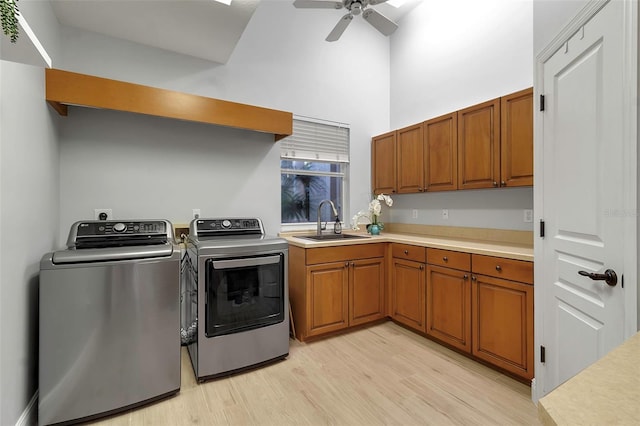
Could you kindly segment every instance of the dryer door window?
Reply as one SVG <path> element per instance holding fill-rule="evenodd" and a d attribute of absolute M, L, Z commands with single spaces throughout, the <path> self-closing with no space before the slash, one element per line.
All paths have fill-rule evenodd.
<path fill-rule="evenodd" d="M 258 328 L 284 321 L 284 253 L 267 255 L 238 258 L 216 259 L 209 259 L 205 260 L 206 312 L 205 336 L 210 337 Z"/>

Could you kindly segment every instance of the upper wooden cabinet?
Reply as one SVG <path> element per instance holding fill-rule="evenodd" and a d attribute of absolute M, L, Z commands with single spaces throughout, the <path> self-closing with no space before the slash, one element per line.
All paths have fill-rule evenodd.
<path fill-rule="evenodd" d="M 371 153 L 372 161 L 372 180 L 373 192 L 376 194 L 384 193 L 389 194 L 396 193 L 396 132 L 394 131 L 372 138 L 372 145 Z"/>
<path fill-rule="evenodd" d="M 422 192 L 424 183 L 423 148 L 423 128 L 422 124 L 418 124 L 398 130 L 396 135 L 397 153 L 397 193 L 409 193 Z"/>
<path fill-rule="evenodd" d="M 529 88 L 411 126 L 372 138 L 372 184 L 374 193 L 417 193 L 427 191 L 440 191 L 515 186 L 533 186 L 533 89 Z"/>
<path fill-rule="evenodd" d="M 501 186 L 533 186 L 533 89 L 529 88 L 506 96 L 501 98 Z"/>
<path fill-rule="evenodd" d="M 499 186 L 500 174 L 500 97 L 491 101 L 486 102 L 458 111 L 458 189 L 490 188 Z"/>
<path fill-rule="evenodd" d="M 458 189 L 457 174 L 457 113 L 448 114 L 423 122 L 424 148 L 424 189 L 427 191 L 441 191 Z"/>

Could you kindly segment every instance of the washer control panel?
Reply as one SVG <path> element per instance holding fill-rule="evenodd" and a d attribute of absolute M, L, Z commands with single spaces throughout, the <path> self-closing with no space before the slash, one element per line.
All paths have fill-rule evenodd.
<path fill-rule="evenodd" d="M 133 234 L 138 235 L 154 235 L 167 233 L 167 225 L 165 221 L 89 221 L 87 222 L 81 222 L 77 224 L 77 231 L 76 235 L 80 237 L 93 236 L 125 235 L 129 235 Z"/>

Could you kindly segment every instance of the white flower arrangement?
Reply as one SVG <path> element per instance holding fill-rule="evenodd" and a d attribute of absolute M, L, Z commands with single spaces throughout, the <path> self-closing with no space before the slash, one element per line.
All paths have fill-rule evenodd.
<path fill-rule="evenodd" d="M 379 217 L 381 213 L 382 206 L 381 201 L 383 201 L 390 208 L 393 204 L 393 200 L 389 195 L 379 194 L 369 203 L 368 211 L 359 211 L 352 219 L 352 230 L 359 230 L 359 224 L 381 224 L 379 221 Z"/>

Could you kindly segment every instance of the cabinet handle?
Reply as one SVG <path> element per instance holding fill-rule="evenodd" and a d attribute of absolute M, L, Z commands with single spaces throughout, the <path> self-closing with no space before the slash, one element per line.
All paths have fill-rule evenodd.
<path fill-rule="evenodd" d="M 350 266 L 353 267 L 355 266 L 355 263 L 353 262 L 352 261 Z"/>
<path fill-rule="evenodd" d="M 444 262 L 448 262 L 448 257 L 446 256 L 444 256 L 443 259 Z"/>
<path fill-rule="evenodd" d="M 506 186 L 506 182 L 505 181 L 501 181 L 500 184 L 503 188 L 504 187 Z"/>
<path fill-rule="evenodd" d="M 424 270 L 424 265 L 420 265 L 420 270 Z"/>
<path fill-rule="evenodd" d="M 472 281 L 476 281 L 477 279 L 477 277 L 472 275 L 471 279 Z"/>
<path fill-rule="evenodd" d="M 408 250 L 404 250 L 404 254 L 407 255 L 408 255 Z"/>
<path fill-rule="evenodd" d="M 496 265 L 495 269 L 498 271 L 501 271 L 502 269 L 500 265 Z"/>
<path fill-rule="evenodd" d="M 349 267 L 349 262 L 345 262 L 345 267 L 349 268 L 347 267 Z"/>
<path fill-rule="evenodd" d="M 421 188 L 418 188 L 418 190 L 419 192 L 423 192 L 423 188 L 419 187 Z"/>
<path fill-rule="evenodd" d="M 495 181 L 493 181 L 493 187 L 498 187 L 498 183 Z"/>
<path fill-rule="evenodd" d="M 467 280 L 469 278 L 467 274 L 464 274 L 463 279 L 463 280 Z"/>

